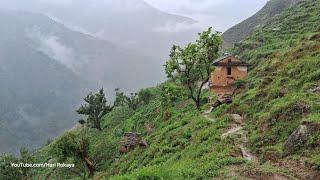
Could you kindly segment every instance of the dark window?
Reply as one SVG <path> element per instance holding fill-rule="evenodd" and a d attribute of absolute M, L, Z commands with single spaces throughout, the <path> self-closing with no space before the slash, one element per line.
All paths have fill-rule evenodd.
<path fill-rule="evenodd" d="M 230 75 L 232 75 L 231 67 L 227 67 L 227 73 L 228 77 Z"/>

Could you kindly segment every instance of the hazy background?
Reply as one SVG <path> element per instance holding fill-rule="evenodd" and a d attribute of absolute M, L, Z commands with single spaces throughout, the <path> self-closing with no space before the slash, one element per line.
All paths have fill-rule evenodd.
<path fill-rule="evenodd" d="M 163 65 L 168 56 L 172 44 L 182 44 L 195 40 L 197 33 L 212 25 L 217 31 L 223 31 L 254 13 L 263 6 L 266 0 L 246 0 L 242 1 L 230 0 L 199 0 L 195 1 L 187 0 L 177 0 L 173 1 L 165 0 L 25 0 L 0 0 L 0 141 L 0 152 L 11 152 L 16 153 L 20 147 L 36 148 L 44 144 L 47 139 L 55 137 L 64 131 L 74 126 L 78 119 L 75 110 L 81 102 L 82 97 L 90 91 L 105 87 L 110 104 L 113 98 L 114 88 L 120 88 L 126 92 L 135 92 L 142 88 L 153 86 L 165 80 Z"/>
<path fill-rule="evenodd" d="M 213 26 L 217 30 L 223 32 L 232 26 L 240 22 L 248 17 L 252 15 L 259 10 L 265 5 L 268 0 L 212 0 L 156 0 L 144 0 L 159 9 L 166 12 L 180 15 L 193 18 L 198 21 L 207 26 Z"/>

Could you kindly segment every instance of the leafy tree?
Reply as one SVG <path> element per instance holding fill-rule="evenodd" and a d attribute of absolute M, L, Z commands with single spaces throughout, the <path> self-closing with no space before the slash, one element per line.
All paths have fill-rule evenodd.
<path fill-rule="evenodd" d="M 93 128 L 97 128 L 98 130 L 102 130 L 100 124 L 103 117 L 105 115 L 111 111 L 112 111 L 113 107 L 107 105 L 107 101 L 103 89 L 100 89 L 98 93 L 94 94 L 90 93 L 84 99 L 84 101 L 87 103 L 81 106 L 77 111 L 78 113 L 83 115 L 87 115 L 88 117 L 87 121 L 91 124 Z"/>
<path fill-rule="evenodd" d="M 174 45 L 170 53 L 170 59 L 166 62 L 165 67 L 166 73 L 169 78 L 179 77 L 182 83 L 188 88 L 189 92 L 189 96 L 194 102 L 197 108 L 200 109 L 201 96 L 204 85 L 209 81 L 211 73 L 213 70 L 213 61 L 220 55 L 218 54 L 222 41 L 221 36 L 219 32 L 213 32 L 211 27 L 208 30 L 200 34 L 198 40 L 194 43 L 190 43 L 184 48 Z"/>
<path fill-rule="evenodd" d="M 138 96 L 140 100 L 140 102 L 146 105 L 146 104 L 150 104 L 149 103 L 152 98 L 152 94 L 150 90 L 151 89 L 141 89 L 143 90 L 139 91 Z"/>
<path fill-rule="evenodd" d="M 115 88 L 116 94 L 116 99 L 114 103 L 114 106 L 128 106 L 130 109 L 135 110 L 144 104 L 148 104 L 150 101 L 152 97 L 152 95 L 149 89 L 146 89 L 142 90 L 138 93 L 130 93 L 130 94 L 128 97 L 123 91 L 122 93 L 118 87 L 116 90 Z"/>
<path fill-rule="evenodd" d="M 127 97 L 127 102 L 126 102 L 129 108 L 133 110 L 135 110 L 139 107 L 140 103 L 140 101 L 139 97 L 137 93 L 130 93 L 130 96 Z"/>
<path fill-rule="evenodd" d="M 183 96 L 183 90 L 174 84 L 173 83 L 169 83 L 162 86 L 161 85 L 160 98 L 161 105 L 163 108 L 167 108 L 173 106 L 173 103 L 178 100 L 179 97 Z"/>
<path fill-rule="evenodd" d="M 19 162 L 27 164 L 25 163 L 31 163 L 35 162 L 34 157 L 27 148 L 21 148 L 20 151 L 20 157 Z M 22 171 L 22 175 L 25 177 L 27 177 L 29 172 L 32 169 L 30 168 L 22 168 L 21 171 Z"/>
<path fill-rule="evenodd" d="M 11 164 L 12 163 L 18 164 L 23 163 L 27 163 L 31 164 L 35 162 L 34 159 L 33 155 L 25 148 L 21 148 L 20 151 L 20 157 L 16 157 L 12 155 L 5 155 L 0 156 L 0 179 L 6 179 L 10 180 L 21 179 L 28 179 L 28 176 L 30 176 L 30 172 L 31 168 L 19 167 L 12 167 Z"/>
<path fill-rule="evenodd" d="M 23 174 L 20 168 L 13 167 L 12 168 L 11 163 L 20 163 L 18 158 L 15 157 L 11 155 L 4 155 L 0 156 L 0 179 L 4 179 L 4 180 L 8 179 L 16 180 L 21 179 L 23 178 Z"/>
<path fill-rule="evenodd" d="M 124 94 L 125 93 L 119 90 L 121 89 L 117 88 L 115 90 L 116 94 L 116 98 L 114 102 L 114 106 L 125 106 L 127 101 L 127 99 L 128 97 Z"/>
<path fill-rule="evenodd" d="M 86 168 L 89 172 L 89 177 L 91 177 L 94 175 L 96 162 L 93 158 L 90 158 L 89 153 L 89 139 L 87 136 L 83 135 L 78 136 L 72 133 L 68 134 L 62 138 L 56 141 L 50 153 L 58 157 L 59 162 L 64 162 L 68 159 L 71 159 L 79 165 L 80 165 L 84 164 Z M 79 173 L 78 171 L 77 174 L 81 174 L 81 168 Z"/>

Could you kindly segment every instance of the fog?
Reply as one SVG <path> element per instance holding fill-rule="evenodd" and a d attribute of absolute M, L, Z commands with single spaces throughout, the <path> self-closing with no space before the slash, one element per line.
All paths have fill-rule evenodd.
<path fill-rule="evenodd" d="M 73 70 L 75 69 L 76 62 L 75 59 L 74 50 L 70 47 L 68 47 L 61 42 L 60 41 L 59 37 L 55 36 L 56 35 L 43 34 L 41 31 L 34 27 L 35 28 L 29 29 L 25 29 L 26 35 L 28 37 L 32 39 L 36 42 L 37 42 L 36 49 L 43 53 L 52 59 L 53 59 L 63 64 L 67 67 Z"/>
<path fill-rule="evenodd" d="M 121 11 L 121 9 L 125 11 L 142 8 L 145 7 L 145 2 L 156 8 L 165 12 L 189 17 L 198 21 L 197 27 L 212 26 L 219 31 L 224 31 L 252 15 L 264 6 L 268 0 L 192 0 L 143 0 L 92 0 L 85 1 L 81 0 L 32 0 L 28 1 L 22 0 L 1 0 L 0 4 L 2 8 L 11 8 L 15 9 L 36 8 L 40 4 L 44 4 L 65 7 L 73 7 L 80 2 L 85 2 L 86 6 L 93 8 L 99 8 L 103 4 L 106 6 L 112 6 L 112 8 L 107 11 L 114 10 Z M 173 24 L 169 22 L 162 27 L 155 28 L 156 31 L 166 31 L 170 32 L 185 29 L 183 24 L 177 24 L 171 29 L 167 28 Z M 191 28 L 195 28 L 194 24 Z"/>
<path fill-rule="evenodd" d="M 158 0 L 144 0 L 153 6 L 163 11 L 171 13 L 185 16 L 190 17 L 206 25 L 209 25 L 214 27 L 218 30 L 223 32 L 232 26 L 251 16 L 265 5 L 268 0 L 213 0 Z"/>
<path fill-rule="evenodd" d="M 0 152 L 18 152 L 18 148 L 26 145 L 30 148 L 40 147 L 47 138 L 52 138 L 73 126 L 77 117 L 74 113 L 83 96 L 90 91 L 94 91 L 103 86 L 108 95 L 110 102 L 114 99 L 114 88 L 119 88 L 128 93 L 137 92 L 142 88 L 152 87 L 166 80 L 163 65 L 167 59 L 173 44 L 184 45 L 195 40 L 199 32 L 204 30 L 211 26 L 216 30 L 223 31 L 254 13 L 264 4 L 267 0 L 246 0 L 240 1 L 230 0 L 99 0 L 0 0 L 0 84 L 4 85 L 0 87 L 0 114 L 6 115 L 0 118 L 0 132 L 7 132 L 0 135 L 1 146 Z M 15 136 L 11 137 L 13 131 Z"/>

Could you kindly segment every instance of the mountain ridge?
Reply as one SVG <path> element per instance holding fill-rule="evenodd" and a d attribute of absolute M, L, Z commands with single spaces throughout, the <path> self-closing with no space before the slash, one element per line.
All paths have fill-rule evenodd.
<path fill-rule="evenodd" d="M 54 137 L 71 126 L 77 117 L 74 110 L 80 102 L 81 96 L 93 89 L 104 86 L 110 96 L 113 97 L 115 88 L 121 88 L 127 92 L 131 92 L 146 86 L 152 86 L 162 79 L 161 70 L 161 65 L 154 62 L 153 58 L 145 56 L 131 50 L 122 49 L 104 40 L 97 39 L 93 37 L 69 30 L 62 25 L 41 14 L 17 11 L 5 10 L 0 10 L 0 24 L 7 24 L 0 31 L 0 65 L 1 75 L 0 82 L 7 85 L 0 87 L 0 91 L 3 96 L 1 112 L 8 115 L 0 117 L 3 128 L 7 128 L 14 132 L 22 133 L 18 128 L 26 127 L 34 120 L 33 124 L 39 123 L 38 127 L 43 127 L 46 131 L 43 131 L 36 126 L 24 129 L 25 133 L 30 132 L 29 136 L 26 135 L 14 137 L 0 148 L 0 152 L 7 152 L 12 151 L 17 152 L 20 146 L 19 143 L 27 144 L 31 147 L 35 147 L 43 144 L 48 139 Z M 10 134 L 9 132 L 6 136 L 3 132 L 0 138 L 4 143 Z M 37 136 L 36 130 L 43 133 L 48 130 L 48 135 Z M 58 102 L 54 99 L 60 99 L 63 108 L 57 108 Z M 129 75 L 137 80 L 137 82 L 130 81 L 127 77 Z M 36 107 L 41 105 L 43 113 L 38 112 Z M 51 109 L 56 109 L 56 115 L 47 111 Z M 58 124 L 65 124 L 58 127 L 54 124 L 54 120 Z M 46 125 L 47 119 L 51 119 L 50 124 Z M 145 70 L 141 65 L 150 67 Z M 26 125 L 22 125 L 24 121 L 28 121 Z M 141 70 L 145 72 L 144 75 L 140 74 Z M 19 126 L 14 124 L 14 118 Z M 32 74 L 36 78 L 31 78 Z M 51 79 L 47 79 L 50 75 Z M 22 78 L 26 78 L 25 82 Z"/>
<path fill-rule="evenodd" d="M 86 142 L 88 155 L 95 162 L 94 179 L 112 179 L 116 180 L 135 179 L 319 179 L 320 175 L 320 73 L 319 67 L 320 47 L 320 1 L 310 0 L 297 4 L 284 11 L 278 16 L 255 31 L 243 41 L 236 45 L 232 52 L 251 65 L 249 76 L 245 81 L 240 82 L 231 104 L 224 104 L 212 110 L 212 104 L 207 100 L 213 97 L 208 90 L 204 92 L 201 110 L 198 111 L 186 93 L 186 88 L 179 83 L 179 79 L 171 79 L 155 87 L 148 89 L 148 96 L 143 96 L 145 101 L 135 109 L 129 106 L 121 105 L 116 107 L 104 117 L 101 123 L 101 131 L 82 125 L 62 135 L 49 144 L 30 155 L 38 162 L 60 162 L 75 163 L 75 168 L 72 172 L 65 169 L 55 169 L 43 168 L 33 169 L 28 172 L 27 177 L 38 178 L 74 179 L 88 177 L 88 170 L 74 153 L 81 142 Z M 137 147 L 126 153 L 120 153 L 119 148 L 123 146 L 123 136 L 126 132 L 140 132 L 145 143 L 143 147 Z M 61 151 L 69 153 L 70 157 L 61 159 L 64 155 Z M 7 155 L 3 160 L 9 159 L 19 161 Z"/>
<path fill-rule="evenodd" d="M 238 43 L 243 40 L 252 33 L 255 29 L 260 27 L 262 26 L 276 16 L 291 6 L 297 3 L 304 1 L 305 0 L 271 0 L 267 2 L 267 3 L 263 8 L 252 16 L 238 24 L 230 28 L 226 31 L 224 32 L 222 36 L 223 36 L 225 42 L 225 46 L 230 47 L 234 45 L 236 43 Z"/>

